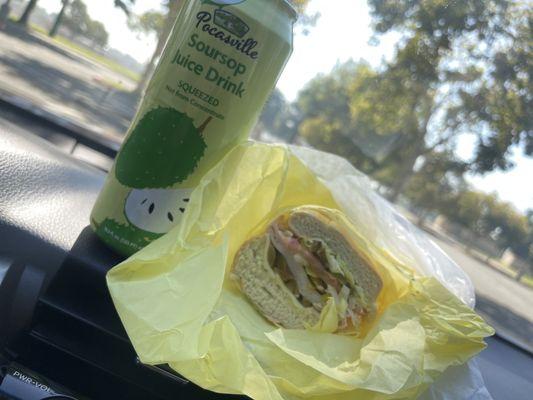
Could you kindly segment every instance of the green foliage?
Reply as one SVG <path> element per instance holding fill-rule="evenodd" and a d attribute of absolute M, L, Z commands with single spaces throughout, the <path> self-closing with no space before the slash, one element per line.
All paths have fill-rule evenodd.
<path fill-rule="evenodd" d="M 408 80 L 411 72 L 401 69 L 395 69 L 380 73 L 371 69 L 367 64 L 351 62 L 337 66 L 330 74 L 319 76 L 310 82 L 300 95 L 297 102 L 302 115 L 299 133 L 311 144 L 323 150 L 333 152 L 349 159 L 353 164 L 364 172 L 373 174 L 375 178 L 390 186 L 409 176 L 416 159 L 426 150 L 424 138 L 426 134 L 434 95 L 434 91 Z"/>
<path fill-rule="evenodd" d="M 128 22 L 129 27 L 133 30 L 142 33 L 146 35 L 154 34 L 158 36 L 162 34 L 165 26 L 166 18 L 164 14 L 160 12 L 152 10 L 150 10 L 134 18 L 130 18 Z"/>
<path fill-rule="evenodd" d="M 403 69 L 380 74 L 365 64 L 351 62 L 337 66 L 330 74 L 319 76 L 312 80 L 300 94 L 297 101 L 301 122 L 298 127 L 299 134 L 315 147 L 341 155 L 362 171 L 370 174 L 382 183 L 392 186 L 401 174 L 401 161 L 418 142 L 405 132 L 422 131 L 423 116 L 428 114 L 427 107 L 412 108 L 424 93 L 431 101 L 431 92 L 425 90 L 423 85 L 414 85 L 414 91 L 406 91 L 402 84 L 414 82 Z M 509 247 L 522 258 L 531 257 L 533 247 L 533 211 L 529 228 L 525 222 L 526 218 L 507 203 L 499 201 L 494 195 L 485 194 L 469 189 L 462 177 L 469 167 L 467 163 L 458 160 L 450 148 L 433 149 L 425 144 L 419 161 L 423 161 L 421 167 L 416 168 L 404 191 L 405 196 L 420 209 L 442 214 L 480 235 L 493 237 L 502 249 Z M 383 162 L 378 163 L 373 154 L 365 147 L 365 143 L 379 137 L 388 137 L 400 132 L 401 142 Z M 403 75 L 405 80 L 398 79 Z"/>
<path fill-rule="evenodd" d="M 523 215 L 517 212 L 515 208 L 510 204 L 505 202 L 499 201 L 497 197 L 493 195 L 486 198 L 486 203 L 488 211 L 484 216 L 483 221 L 484 227 L 486 231 L 490 231 L 493 236 L 502 248 L 509 247 L 520 253 L 523 252 L 519 250 L 528 234 L 527 218 Z"/>
<path fill-rule="evenodd" d="M 300 95 L 297 103 L 302 113 L 298 131 L 310 144 L 346 157 L 356 166 L 388 186 L 393 200 L 408 187 L 416 163 L 430 153 L 453 150 L 456 136 L 466 133 L 478 135 L 478 143 L 470 170 L 480 172 L 512 167 L 509 157 L 511 146 L 521 146 L 527 155 L 533 153 L 532 106 L 530 77 L 533 66 L 530 58 L 532 14 L 523 2 L 508 0 L 478 0 L 468 1 L 430 0 L 419 1 L 405 0 L 369 0 L 376 35 L 393 31 L 403 34 L 394 59 L 375 71 L 352 62 L 339 66 L 329 74 L 316 77 Z M 383 146 L 381 153 L 374 148 Z"/>
<path fill-rule="evenodd" d="M 454 214 L 457 191 L 460 187 L 459 183 L 462 183 L 462 176 L 467 167 L 465 163 L 457 160 L 451 152 L 447 151 L 435 152 L 428 154 L 424 158 L 423 165 L 415 172 L 406 189 L 405 194 L 411 201 L 414 204 L 424 210 L 431 210 L 447 214 Z"/>
<path fill-rule="evenodd" d="M 117 158 L 115 169 L 117 179 L 125 185 L 134 188 L 166 188 L 185 180 L 194 172 L 199 161 L 204 155 L 206 145 L 199 129 L 195 127 L 191 118 L 175 109 L 158 107 L 146 113 L 135 127 L 123 146 Z"/>
<path fill-rule="evenodd" d="M 97 46 L 104 47 L 108 44 L 109 35 L 104 25 L 98 21 L 92 20 L 88 13 L 86 4 L 81 0 L 72 0 L 67 7 L 63 18 L 62 23 L 73 35 L 79 36 L 83 36 L 91 40 Z"/>
<path fill-rule="evenodd" d="M 449 219 L 461 225 L 482 237 L 491 237 L 501 249 L 511 248 L 513 252 L 525 260 L 533 260 L 533 210 L 529 217 L 519 212 L 509 203 L 499 200 L 495 194 L 489 194 L 473 190 L 463 181 L 462 176 L 467 168 L 466 163 L 456 160 L 452 152 L 444 151 L 429 153 L 425 158 L 423 166 L 416 171 L 409 183 L 404 194 L 413 204 L 423 210 L 430 210 L 444 215 Z"/>
<path fill-rule="evenodd" d="M 81 0 L 72 0 L 72 1 L 66 12 L 63 22 L 63 24 L 72 34 L 77 35 L 84 35 L 87 31 L 87 27 L 91 20 L 91 19 L 88 13 L 86 4 Z"/>
<path fill-rule="evenodd" d="M 511 248 L 515 253 L 524 259 L 530 258 L 533 244 L 533 226 L 526 216 L 519 212 L 509 203 L 499 200 L 495 194 L 489 194 L 468 189 L 459 191 L 449 199 L 447 207 L 440 209 L 447 217 L 481 236 L 490 237 L 495 241 L 501 249 Z"/>
<path fill-rule="evenodd" d="M 527 225 L 525 218 L 509 204 L 499 201 L 496 197 L 471 190 L 461 178 L 466 171 L 483 172 L 513 167 L 509 157 L 511 148 L 518 145 L 530 156 L 533 152 L 531 77 L 533 62 L 531 56 L 533 16 L 524 1 L 502 0 L 479 0 L 451 2 L 447 0 L 369 0 L 376 35 L 394 31 L 402 35 L 394 58 L 375 70 L 363 63 L 350 62 L 338 66 L 329 74 L 316 76 L 300 94 L 296 103 L 299 114 L 298 133 L 313 146 L 345 157 L 361 170 L 388 187 L 393 200 L 401 193 L 421 209 L 444 214 L 480 235 L 491 236 L 502 248 L 510 247 L 522 257 L 529 257 L 533 244 L 533 224 Z M 472 163 L 459 162 L 454 154 L 455 137 L 465 133 L 478 135 L 478 142 Z"/>
<path fill-rule="evenodd" d="M 370 138 L 370 133 L 375 137 L 374 132 L 370 132 L 369 125 L 353 114 L 359 111 L 351 104 L 365 102 L 365 96 L 371 90 L 369 86 L 375 77 L 375 72 L 371 70 L 367 64 L 350 62 L 337 66 L 329 75 L 320 75 L 307 84 L 306 88 L 301 92 L 296 103 L 299 114 L 300 123 L 298 127 L 298 131 L 301 137 L 314 147 L 343 156 L 364 172 L 370 173 L 376 165 L 374 161 L 363 153 L 359 144 Z"/>
<path fill-rule="evenodd" d="M 477 133 L 479 141 L 472 167 L 475 171 L 484 172 L 512 167 L 509 157 L 511 147 L 522 145 L 527 156 L 533 154 L 533 129 L 531 89 L 531 74 L 533 63 L 531 56 L 533 12 L 525 1 L 503 0 L 476 0 L 468 1 L 430 0 L 421 1 L 403 0 L 369 0 L 375 29 L 379 34 L 395 30 L 403 33 L 407 41 L 399 50 L 396 58 L 388 67 L 384 74 L 404 72 L 403 86 L 412 92 L 417 85 L 422 85 L 427 92 L 444 87 L 453 101 L 445 103 L 442 108 L 446 114 L 443 120 L 445 124 L 443 131 L 456 134 L 463 132 Z"/>
<path fill-rule="evenodd" d="M 522 26 L 517 28 L 516 38 L 512 42 L 512 46 L 496 52 L 493 56 L 493 64 L 485 76 L 479 80 L 479 89 L 475 91 L 461 90 L 462 108 L 457 110 L 457 114 L 472 131 L 479 130 L 479 142 L 474 163 L 475 169 L 480 172 L 490 171 L 496 169 L 506 170 L 514 166 L 509 159 L 510 147 L 523 145 L 524 153 L 529 156 L 533 155 L 533 103 L 531 95 L 531 76 L 533 69 L 533 60 L 531 56 L 532 34 L 531 26 L 527 30 Z M 483 134 L 482 130 L 487 130 L 488 134 Z"/>
<path fill-rule="evenodd" d="M 62 5 L 60 10 L 49 33 L 49 36 L 55 37 L 61 25 L 65 24 L 73 35 L 82 35 L 87 37 L 93 41 L 95 45 L 102 47 L 106 46 L 108 42 L 109 36 L 103 24 L 97 21 L 93 21 L 88 14 L 86 5 L 80 0 L 61 0 Z M 121 8 L 128 16 L 130 11 L 129 7 L 136 2 L 133 0 L 126 0 L 128 1 L 114 0 L 114 6 Z"/>
<path fill-rule="evenodd" d="M 481 235 L 486 233 L 483 227 L 482 219 L 483 215 L 489 210 L 485 206 L 485 198 L 486 194 L 471 190 L 465 190 L 458 195 L 450 208 L 443 210 L 445 215 L 454 221 L 459 223 L 468 228 L 472 231 Z"/>
<path fill-rule="evenodd" d="M 108 43 L 109 35 L 105 28 L 104 24 L 98 21 L 90 20 L 87 24 L 86 36 L 90 39 L 97 45 L 101 47 L 105 47 Z"/>
<path fill-rule="evenodd" d="M 31 15 L 35 9 L 37 5 L 38 0 L 30 0 L 27 4 L 20 18 L 19 17 L 18 23 L 24 26 L 27 26 Z"/>

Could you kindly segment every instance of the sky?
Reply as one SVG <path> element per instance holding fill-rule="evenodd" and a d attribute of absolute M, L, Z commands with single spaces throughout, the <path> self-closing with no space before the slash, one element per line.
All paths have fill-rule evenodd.
<path fill-rule="evenodd" d="M 278 83 L 278 87 L 289 100 L 294 100 L 299 92 L 311 78 L 320 73 L 327 73 L 338 63 L 353 59 L 363 59 L 376 67 L 393 56 L 398 37 L 393 34 L 380 38 L 379 44 L 373 46 L 368 43 L 372 36 L 371 20 L 366 0 L 311 0 L 309 13 L 319 12 L 321 15 L 316 26 L 310 29 L 309 35 L 296 35 L 294 42 L 294 51 Z M 495 172 L 481 176 L 468 176 L 467 178 L 476 188 L 488 192 L 496 192 L 500 198 L 514 204 L 517 209 L 524 211 L 533 207 L 533 159 L 524 157 L 517 148 L 512 157 L 516 164 L 515 168 L 508 172 Z M 91 1 L 86 2 L 91 17 L 104 23 L 110 35 L 110 46 L 130 55 L 142 63 L 150 57 L 155 46 L 155 38 L 140 37 L 128 30 L 124 13 L 112 6 L 112 0 Z M 461 137 L 458 143 L 459 155 L 466 159 L 471 157 L 475 142 L 472 136 Z M 140 13 L 152 9 L 160 9 L 160 0 L 137 0 L 133 12 Z M 50 12 L 56 12 L 60 7 L 61 0 L 40 0 L 39 4 Z"/>

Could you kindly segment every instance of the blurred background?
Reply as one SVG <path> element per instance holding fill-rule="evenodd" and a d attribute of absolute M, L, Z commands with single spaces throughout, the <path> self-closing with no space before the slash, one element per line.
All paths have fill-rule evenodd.
<path fill-rule="evenodd" d="M 295 29 L 294 54 L 251 135 L 258 141 L 295 143 L 342 155 L 371 178 L 377 191 L 396 204 L 400 211 L 424 230 L 469 274 L 476 288 L 478 311 L 496 328 L 499 334 L 523 348 L 533 352 L 533 156 L 532 76 L 533 10 L 529 0 L 387 0 L 349 1 L 303 0 L 293 2 L 302 15 Z M 29 131 L 46 139 L 64 151 L 100 169 L 109 170 L 113 158 L 97 148 L 119 148 L 183 0 L 0 0 L 0 130 Z"/>

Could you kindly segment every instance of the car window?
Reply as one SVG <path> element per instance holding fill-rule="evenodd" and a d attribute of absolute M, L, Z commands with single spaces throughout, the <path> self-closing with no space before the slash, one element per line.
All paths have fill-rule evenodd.
<path fill-rule="evenodd" d="M 500 335 L 526 349 L 533 350 L 533 216 L 533 133 L 531 79 L 531 5 L 527 0 L 423 1 L 350 1 L 302 0 L 293 2 L 301 15 L 294 28 L 294 52 L 251 134 L 254 139 L 269 142 L 286 142 L 339 154 L 372 179 L 378 191 L 396 205 L 405 216 L 422 229 L 470 276 L 477 293 L 477 309 Z M 103 143 L 116 150 L 122 141 L 157 62 L 183 1 L 123 0 L 0 0 L 0 128 L 39 135 L 73 156 L 106 171 L 111 167 L 113 152 L 103 153 L 90 144 L 94 142 Z M 59 133 L 48 124 L 40 123 L 43 119 L 76 132 L 78 136 Z"/>

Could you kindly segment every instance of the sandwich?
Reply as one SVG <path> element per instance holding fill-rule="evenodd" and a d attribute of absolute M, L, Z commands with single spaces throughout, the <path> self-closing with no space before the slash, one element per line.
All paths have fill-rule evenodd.
<path fill-rule="evenodd" d="M 265 232 L 249 240 L 239 249 L 234 260 L 231 276 L 245 295 L 263 316 L 276 325 L 289 329 L 302 329 L 314 327 L 320 320 L 321 313 L 332 298 L 337 309 L 338 333 L 357 334 L 364 320 L 372 318 L 376 311 L 376 302 L 383 285 L 380 277 L 367 257 L 352 244 L 350 237 L 354 232 L 335 211 L 320 207 L 304 206 L 286 212 L 271 222 Z"/>

